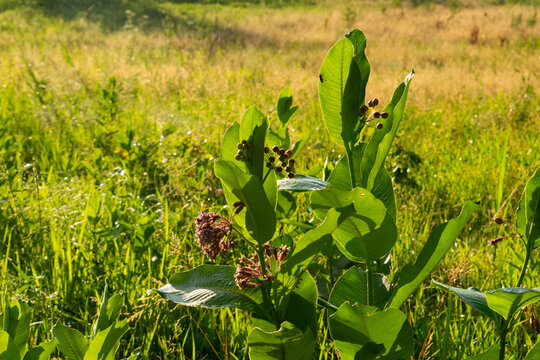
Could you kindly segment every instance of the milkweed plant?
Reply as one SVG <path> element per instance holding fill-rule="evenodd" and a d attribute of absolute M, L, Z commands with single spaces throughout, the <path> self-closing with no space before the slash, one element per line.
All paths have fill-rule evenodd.
<path fill-rule="evenodd" d="M 307 141 L 306 137 L 292 145 L 287 126 L 297 111 L 290 88 L 281 92 L 277 106 L 278 127 L 270 128 L 268 118 L 255 107 L 248 108 L 240 122 L 233 122 L 224 135 L 219 156 L 214 165 L 215 174 L 221 181 L 230 214 L 227 218 L 211 212 L 200 212 L 195 221 L 197 242 L 211 263 L 241 242 L 251 253 L 240 254 L 236 264 L 221 265 L 207 264 L 171 276 L 168 283 L 156 291 L 164 298 L 185 306 L 208 308 L 234 307 L 250 313 L 253 325 L 247 340 L 251 359 L 313 359 L 317 347 L 318 311 L 326 311 L 331 338 L 342 359 L 409 359 L 413 354 L 413 329 L 400 307 L 433 270 L 454 243 L 476 206 L 473 202 L 465 203 L 459 216 L 435 227 L 417 258 L 400 269 L 390 269 L 392 250 L 398 238 L 396 219 L 396 204 L 392 180 L 384 165 L 404 113 L 408 93 L 414 74 L 414 70 L 398 85 L 389 103 L 381 109 L 378 99 L 366 100 L 366 88 L 370 73 L 370 64 L 365 54 L 366 38 L 360 30 L 354 30 L 333 46 L 323 61 L 318 79 L 319 98 L 324 121 L 331 139 L 344 148 L 344 154 L 324 180 L 296 173 L 295 159 Z M 455 293 L 484 314 L 495 320 L 502 338 L 509 329 L 511 315 L 522 306 L 538 300 L 538 290 L 520 288 L 521 282 L 515 287 L 483 293 L 472 290 L 461 290 L 437 283 L 439 287 Z M 319 293 L 315 279 L 307 270 L 311 263 L 329 247 L 341 252 L 352 264 L 334 283 L 328 294 Z M 540 245 L 539 230 L 539 178 L 537 174 L 520 205 L 518 227 L 525 235 L 528 254 Z M 294 202 L 298 192 L 307 193 L 315 227 L 307 230 L 296 226 L 284 204 Z"/>

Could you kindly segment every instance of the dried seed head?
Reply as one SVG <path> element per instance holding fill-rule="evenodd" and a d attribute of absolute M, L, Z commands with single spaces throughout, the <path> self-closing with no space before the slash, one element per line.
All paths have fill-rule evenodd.
<path fill-rule="evenodd" d="M 195 219 L 196 229 L 196 236 L 197 242 L 209 260 L 214 262 L 217 255 L 225 252 L 234 246 L 234 242 L 229 237 L 231 233 L 232 229 L 231 223 L 226 219 L 212 212 L 208 213 L 200 211 L 199 216 Z"/>
<path fill-rule="evenodd" d="M 291 172 L 290 171 L 287 175 L 287 177 L 292 179 L 293 178 L 295 177 L 295 174 Z"/>
<path fill-rule="evenodd" d="M 389 114 L 387 112 L 383 112 L 382 114 L 381 112 L 381 116 L 383 119 L 387 119 L 389 116 Z"/>
<path fill-rule="evenodd" d="M 286 159 L 285 156 L 281 155 L 280 155 L 278 159 L 280 159 L 278 160 L 282 162 Z"/>
<path fill-rule="evenodd" d="M 276 158 L 274 156 L 270 156 L 268 160 L 270 160 L 268 161 L 272 163 L 275 162 Z"/>
<path fill-rule="evenodd" d="M 281 166 L 277 166 L 275 170 L 279 173 L 283 171 L 283 168 Z"/>
<path fill-rule="evenodd" d="M 287 166 L 286 168 L 285 166 L 285 171 L 288 173 L 292 171 L 291 167 Z"/>
<path fill-rule="evenodd" d="M 498 225 L 500 225 L 504 223 L 503 219 L 499 217 L 496 217 L 494 220 L 494 222 Z"/>
<path fill-rule="evenodd" d="M 291 151 L 290 149 L 286 151 L 285 154 L 286 157 L 290 157 L 292 154 L 292 149 Z"/>
<path fill-rule="evenodd" d="M 264 147 L 264 151 L 265 153 L 269 153 L 270 151 L 271 150 L 267 147 Z"/>
<path fill-rule="evenodd" d="M 381 129 L 383 129 L 384 125 L 381 123 L 377 123 L 376 126 L 376 128 L 380 130 Z"/>
<path fill-rule="evenodd" d="M 488 241 L 489 245 L 494 247 L 497 243 L 501 242 L 504 238 L 503 236 L 496 238 L 492 240 L 490 240 Z"/>
<path fill-rule="evenodd" d="M 373 115 L 374 118 L 377 119 L 381 117 L 381 114 L 378 112 L 374 112 Z"/>
<path fill-rule="evenodd" d="M 234 158 L 236 159 L 234 160 L 240 161 L 242 158 L 241 154 L 236 154 Z"/>
<path fill-rule="evenodd" d="M 295 159 L 289 159 L 288 162 L 289 166 L 292 166 L 290 167 L 294 166 L 295 162 Z"/>
<path fill-rule="evenodd" d="M 272 150 L 274 153 L 278 153 L 280 149 L 277 145 L 275 146 L 273 146 Z"/>

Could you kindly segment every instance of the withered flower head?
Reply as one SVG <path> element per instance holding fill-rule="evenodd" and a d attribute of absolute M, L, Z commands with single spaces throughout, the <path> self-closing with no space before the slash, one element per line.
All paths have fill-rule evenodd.
<path fill-rule="evenodd" d="M 200 246 L 207 257 L 211 261 L 215 261 L 216 257 L 219 253 L 223 253 L 234 247 L 234 242 L 230 236 L 232 228 L 231 223 L 226 219 L 212 212 L 204 212 L 200 211 L 199 216 L 195 219 L 196 227 L 196 236 L 198 245 Z"/>

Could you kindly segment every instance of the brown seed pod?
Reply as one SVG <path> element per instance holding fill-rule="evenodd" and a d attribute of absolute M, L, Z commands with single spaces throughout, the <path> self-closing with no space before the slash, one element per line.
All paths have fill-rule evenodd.
<path fill-rule="evenodd" d="M 288 163 L 290 167 L 291 166 L 292 167 L 295 163 L 295 159 L 289 159 Z"/>
<path fill-rule="evenodd" d="M 376 128 L 380 130 L 381 129 L 383 129 L 384 125 L 381 123 L 377 123 L 376 126 Z"/>
<path fill-rule="evenodd" d="M 273 146 L 272 150 L 274 153 L 278 153 L 280 149 L 279 148 L 277 145 L 275 146 Z"/>
<path fill-rule="evenodd" d="M 381 117 L 381 114 L 378 112 L 374 112 L 373 115 L 374 118 L 377 119 Z"/>
<path fill-rule="evenodd" d="M 290 171 L 287 175 L 287 177 L 292 179 L 293 178 L 295 177 L 295 174 L 291 172 Z"/>
<path fill-rule="evenodd" d="M 237 145 L 237 149 L 240 150 L 244 148 L 243 144 L 239 143 Z"/>
<path fill-rule="evenodd" d="M 383 112 L 382 114 L 381 112 L 381 116 L 383 119 L 387 119 L 389 116 L 389 114 L 387 112 Z"/>
<path fill-rule="evenodd" d="M 276 172 L 280 173 L 281 171 L 282 173 L 283 169 L 281 166 L 277 166 L 279 167 L 276 167 Z"/>
<path fill-rule="evenodd" d="M 292 171 L 291 167 L 287 167 L 289 166 L 285 167 L 285 171 L 288 173 L 290 173 Z"/>
<path fill-rule="evenodd" d="M 271 150 L 267 147 L 264 147 L 264 151 L 265 153 L 269 153 L 270 151 Z"/>
<path fill-rule="evenodd" d="M 363 115 L 368 111 L 368 106 L 364 105 L 360 108 L 360 114 Z"/>
<path fill-rule="evenodd" d="M 292 150 L 288 149 L 290 150 L 288 150 L 285 152 L 285 156 L 290 157 L 292 154 Z"/>
<path fill-rule="evenodd" d="M 494 220 L 494 222 L 498 225 L 500 225 L 504 223 L 504 220 L 502 218 L 498 217 L 497 216 Z"/>
<path fill-rule="evenodd" d="M 268 160 L 270 160 L 268 161 L 272 163 L 275 162 L 276 158 L 274 156 L 270 156 Z"/>

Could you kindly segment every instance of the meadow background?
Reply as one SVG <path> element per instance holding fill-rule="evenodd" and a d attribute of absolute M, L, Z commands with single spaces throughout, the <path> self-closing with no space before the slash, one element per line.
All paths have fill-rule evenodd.
<path fill-rule="evenodd" d="M 525 252 L 519 239 L 507 238 L 495 249 L 487 241 L 501 235 L 512 235 L 515 212 L 524 184 L 540 164 L 540 29 L 538 22 L 539 1 L 335 1 L 185 1 L 0 0 L 0 300 L 19 298 L 32 305 L 31 344 L 52 338 L 51 327 L 58 321 L 90 334 L 103 287 L 126 294 L 125 316 L 130 320 L 130 331 L 124 336 L 118 355 L 126 358 L 137 348 L 151 359 L 247 359 L 247 317 L 234 310 L 216 311 L 179 307 L 146 291 L 161 286 L 173 272 L 189 269 L 207 260 L 195 243 L 193 220 L 200 209 L 228 213 L 212 165 L 225 129 L 253 104 L 275 121 L 277 96 L 282 88 L 290 86 L 300 110 L 292 123 L 292 139 L 312 134 L 296 165 L 297 172 L 322 176 L 322 165 L 344 151 L 331 143 L 323 124 L 317 97 L 318 70 L 329 47 L 355 27 L 366 33 L 372 70 L 367 96 L 388 103 L 395 87 L 414 66 L 416 74 L 411 87 L 406 113 L 387 164 L 395 179 L 400 237 L 393 260 L 397 266 L 416 253 L 434 225 L 456 215 L 465 200 L 479 200 L 482 205 L 433 275 L 451 285 L 484 289 L 501 288 L 501 280 L 515 284 Z M 426 283 L 403 307 L 415 331 L 416 359 L 460 359 L 466 354 L 480 353 L 496 340 L 492 324 L 454 297 L 443 294 Z M 521 323 L 510 336 L 509 359 L 520 359 L 538 338 L 528 319 L 539 310 L 531 307 L 521 315 Z M 337 357 L 321 316 L 319 359 Z M 534 259 L 524 284 L 528 287 L 538 286 L 538 259 Z M 297 220 L 310 220 L 306 207 L 298 208 Z M 495 226 L 492 218 L 501 216 L 511 225 Z M 319 258 L 318 270 L 328 266 L 326 259 Z M 217 260 L 221 263 L 233 263 L 231 256 Z"/>

